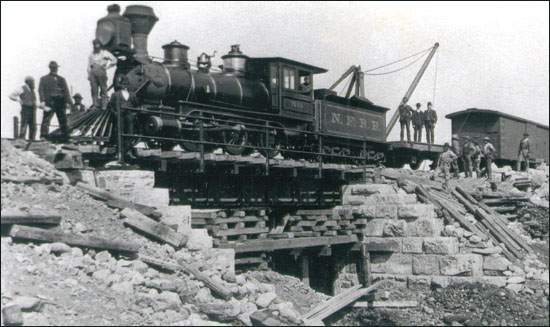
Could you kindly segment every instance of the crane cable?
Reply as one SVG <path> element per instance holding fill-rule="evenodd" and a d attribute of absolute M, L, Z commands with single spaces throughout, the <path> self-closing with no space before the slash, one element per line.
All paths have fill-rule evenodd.
<path fill-rule="evenodd" d="M 401 62 L 419 55 L 424 54 L 428 52 L 433 49 L 433 46 L 429 48 L 418 52 L 411 55 L 392 62 L 373 68 L 366 70 L 365 73 L 371 72 L 379 69 L 382 68 Z M 369 75 L 375 75 L 373 74 L 366 74 Z"/>
<path fill-rule="evenodd" d="M 394 70 L 381 73 L 365 73 L 365 75 L 374 76 L 385 75 L 393 73 L 398 72 L 407 68 L 411 66 L 420 60 L 424 58 L 424 56 L 421 56 L 419 57 L 410 63 L 400 68 Z"/>

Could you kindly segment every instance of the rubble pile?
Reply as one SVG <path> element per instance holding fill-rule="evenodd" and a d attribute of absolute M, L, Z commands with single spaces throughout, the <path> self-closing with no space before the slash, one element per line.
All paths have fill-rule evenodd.
<path fill-rule="evenodd" d="M 1 140 L 1 158 L 2 162 L 1 171 L 1 176 L 3 181 L 23 182 L 28 180 L 50 182 L 64 179 L 64 175 L 57 171 L 52 164 L 47 161 L 40 159 L 35 153 L 28 151 L 21 151 L 17 149 L 7 140 Z"/>

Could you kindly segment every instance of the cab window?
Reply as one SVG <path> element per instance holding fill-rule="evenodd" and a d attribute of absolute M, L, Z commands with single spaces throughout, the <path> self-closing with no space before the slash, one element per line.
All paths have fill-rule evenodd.
<path fill-rule="evenodd" d="M 296 83 L 295 70 L 290 68 L 283 68 L 283 86 L 285 89 L 294 90 L 296 89 Z"/>

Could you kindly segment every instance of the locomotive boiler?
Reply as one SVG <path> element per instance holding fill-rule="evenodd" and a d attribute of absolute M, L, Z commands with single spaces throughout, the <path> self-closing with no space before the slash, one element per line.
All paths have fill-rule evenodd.
<path fill-rule="evenodd" d="M 212 67 L 212 57 L 202 52 L 192 69 L 188 55 L 189 47 L 175 40 L 163 46 L 164 56 L 161 60 L 154 60 L 149 56 L 147 46 L 148 36 L 158 19 L 152 8 L 140 5 L 132 5 L 127 7 L 123 15 L 111 13 L 97 22 L 96 37 L 105 49 L 119 57 L 114 82 L 115 88 L 126 87 L 135 97 L 136 101 L 131 108 L 122 108 L 133 113 L 131 124 L 135 126 L 130 134 L 125 130 L 125 137 L 131 140 L 130 145 L 142 140 L 150 146 L 168 149 L 178 145 L 189 151 L 208 150 L 221 147 L 228 153 L 237 155 L 250 153 L 255 150 L 271 155 L 283 151 L 286 157 L 316 157 L 321 154 L 333 159 L 340 158 L 364 159 L 374 152 L 381 151 L 385 145 L 385 114 L 388 109 L 375 105 L 364 97 L 345 99 L 327 90 L 313 90 L 314 75 L 327 72 L 322 68 L 281 57 L 252 58 L 244 54 L 238 45 L 232 45 L 230 51 L 221 57 L 224 65 Z"/>

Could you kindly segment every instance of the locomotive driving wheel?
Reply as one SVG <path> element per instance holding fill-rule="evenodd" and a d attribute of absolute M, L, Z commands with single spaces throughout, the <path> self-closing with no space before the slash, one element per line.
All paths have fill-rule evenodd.
<path fill-rule="evenodd" d="M 242 155 L 249 154 L 251 148 L 247 148 L 247 145 L 249 145 L 248 138 L 248 133 L 243 125 L 238 125 L 234 130 L 226 131 L 228 130 L 222 132 L 223 139 L 223 143 L 228 144 L 224 146 L 226 152 L 232 155 Z"/>

